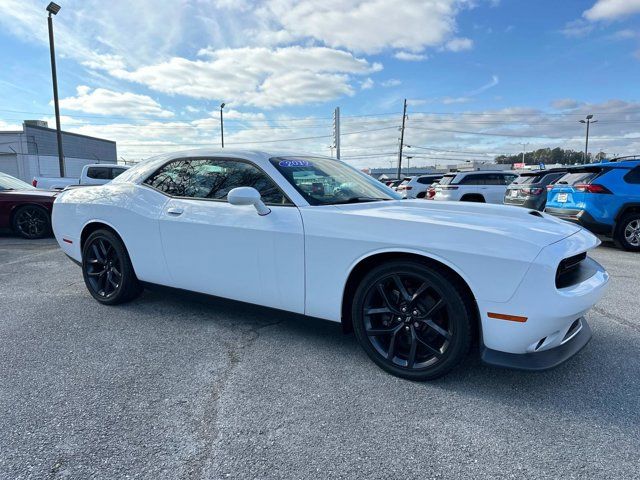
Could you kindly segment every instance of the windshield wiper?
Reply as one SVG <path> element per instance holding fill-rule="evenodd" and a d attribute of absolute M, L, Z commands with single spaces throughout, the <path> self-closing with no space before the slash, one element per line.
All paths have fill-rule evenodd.
<path fill-rule="evenodd" d="M 334 205 L 339 204 L 361 203 L 368 202 L 380 201 L 384 201 L 391 200 L 387 198 L 369 197 L 352 197 L 347 199 L 333 202 L 330 203 Z"/>

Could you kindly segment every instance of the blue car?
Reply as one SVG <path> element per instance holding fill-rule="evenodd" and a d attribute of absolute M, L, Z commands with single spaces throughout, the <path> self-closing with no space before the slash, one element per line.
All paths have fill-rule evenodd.
<path fill-rule="evenodd" d="M 633 159 L 619 159 L 603 163 L 586 165 L 569 169 L 567 173 L 554 184 L 549 191 L 545 212 L 579 224 L 596 234 L 612 238 L 622 248 L 633 251 L 640 251 L 640 158 L 634 156 Z"/>

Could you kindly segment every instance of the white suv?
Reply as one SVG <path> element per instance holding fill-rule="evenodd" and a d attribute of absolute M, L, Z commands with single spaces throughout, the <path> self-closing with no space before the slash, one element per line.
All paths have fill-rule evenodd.
<path fill-rule="evenodd" d="M 502 204 L 507 187 L 518 175 L 510 172 L 496 171 L 471 171 L 444 175 L 435 189 L 435 195 L 433 200 L 462 201 Z"/>
<path fill-rule="evenodd" d="M 440 174 L 430 174 L 428 175 L 424 175 L 405 178 L 396 188 L 396 191 L 404 198 L 408 199 L 425 198 L 428 189 L 431 184 L 441 179 L 444 175 Z"/>

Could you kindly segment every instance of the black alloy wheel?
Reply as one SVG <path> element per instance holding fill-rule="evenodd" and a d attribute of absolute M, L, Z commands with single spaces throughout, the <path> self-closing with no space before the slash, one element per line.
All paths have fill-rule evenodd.
<path fill-rule="evenodd" d="M 121 240 L 114 234 L 107 230 L 98 230 L 90 235 L 83 245 L 83 259 L 82 266 L 85 283 L 92 296 L 101 303 L 112 305 L 125 302 L 134 298 L 141 292 L 142 288 L 136 277 L 127 252 Z"/>
<path fill-rule="evenodd" d="M 354 298 L 352 313 L 355 333 L 361 345 L 372 360 L 389 373 L 413 380 L 429 380 L 443 375 L 456 366 L 468 352 L 471 340 L 471 314 L 468 302 L 450 275 L 416 262 L 393 262 L 373 269 L 363 280 Z"/>
<path fill-rule="evenodd" d="M 49 235 L 51 231 L 50 218 L 49 213 L 42 207 L 35 205 L 28 205 L 19 208 L 15 213 L 13 220 L 13 231 L 24 238 L 31 239 L 38 239 L 43 238 Z"/>

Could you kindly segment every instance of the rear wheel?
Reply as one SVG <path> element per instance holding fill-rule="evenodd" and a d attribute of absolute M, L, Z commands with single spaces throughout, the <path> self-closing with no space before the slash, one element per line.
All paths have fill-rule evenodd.
<path fill-rule="evenodd" d="M 617 224 L 614 239 L 619 246 L 627 250 L 634 251 L 640 251 L 640 213 L 636 212 L 624 215 Z"/>
<path fill-rule="evenodd" d="M 113 305 L 126 302 L 138 296 L 141 292 L 142 288 L 136 276 L 124 244 L 115 234 L 108 230 L 97 230 L 90 235 L 85 242 L 82 253 L 82 266 L 85 283 L 90 293 L 98 302 L 109 305 Z"/>
<path fill-rule="evenodd" d="M 39 239 L 50 235 L 51 231 L 50 214 L 43 208 L 36 205 L 27 205 L 17 209 L 13 217 L 12 226 L 15 233 L 27 239 Z"/>
<path fill-rule="evenodd" d="M 352 308 L 353 328 L 359 342 L 370 358 L 384 370 L 399 377 L 420 381 L 434 379 L 447 373 L 463 359 L 469 350 L 472 336 L 471 325 L 473 316 L 463 295 L 449 275 L 417 262 L 399 261 L 385 264 L 373 269 L 362 281 L 355 294 Z"/>

